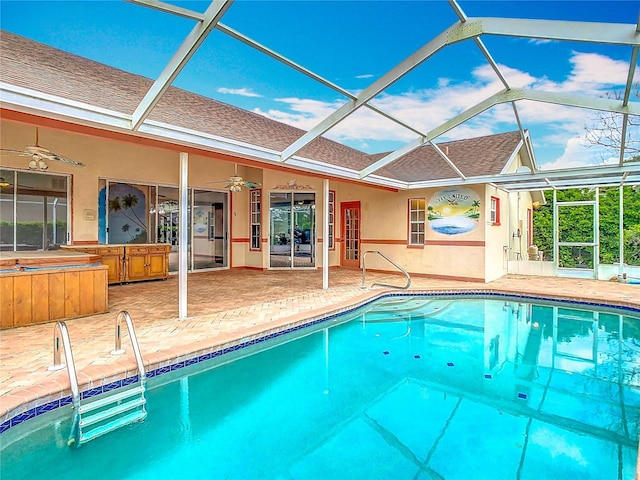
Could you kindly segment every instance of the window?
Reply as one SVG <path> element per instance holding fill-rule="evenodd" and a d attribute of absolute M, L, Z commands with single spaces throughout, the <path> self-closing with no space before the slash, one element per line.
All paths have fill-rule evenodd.
<path fill-rule="evenodd" d="M 70 235 L 70 208 L 68 208 L 70 196 L 70 177 L 66 175 L 58 175 L 46 173 L 0 169 L 0 242 L 3 250 L 12 251 L 37 250 L 49 250 L 68 242 Z"/>
<path fill-rule="evenodd" d="M 491 209 L 490 214 L 491 224 L 494 225 L 500 225 L 500 199 L 492 196 L 491 199 Z"/>
<path fill-rule="evenodd" d="M 328 226 L 328 250 L 335 250 L 335 191 L 329 190 L 329 200 L 328 215 L 329 219 Z"/>
<path fill-rule="evenodd" d="M 261 189 L 254 189 L 250 191 L 250 236 L 250 250 L 261 250 Z"/>
<path fill-rule="evenodd" d="M 425 241 L 425 212 L 426 214 L 425 206 L 426 202 L 424 198 L 415 198 L 413 199 L 409 199 L 409 245 L 416 245 L 423 246 Z"/>

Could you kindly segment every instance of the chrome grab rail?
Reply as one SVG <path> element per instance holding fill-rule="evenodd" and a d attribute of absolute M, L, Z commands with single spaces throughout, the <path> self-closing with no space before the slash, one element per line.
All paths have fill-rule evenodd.
<path fill-rule="evenodd" d="M 378 254 L 388 261 L 398 269 L 406 276 L 407 280 L 407 284 L 404 286 L 399 286 L 390 284 L 380 283 L 374 283 L 369 287 L 380 286 L 401 289 L 408 289 L 411 285 L 411 279 L 409 273 L 383 253 L 379 251 L 369 250 L 371 251 L 365 251 L 362 256 L 362 284 L 361 288 L 366 289 L 366 265 L 365 261 L 367 254 L 372 253 Z"/>
<path fill-rule="evenodd" d="M 109 353 L 113 355 L 123 354 L 126 350 L 121 347 L 121 321 L 124 317 L 128 330 L 139 372 L 140 380 L 142 386 L 146 385 L 146 373 L 134 328 L 132 320 L 129 313 L 123 310 L 118 315 L 116 319 L 115 330 L 115 349 Z"/>
<path fill-rule="evenodd" d="M 70 339 L 67 326 L 64 321 L 59 321 L 54 325 L 53 348 L 54 363 L 47 370 L 54 371 L 65 368 L 65 364 L 61 362 L 60 343 L 62 343 L 66 362 L 66 366 L 69 378 L 74 407 L 78 408 L 80 401 L 80 396 L 76 370 L 70 343 Z"/>

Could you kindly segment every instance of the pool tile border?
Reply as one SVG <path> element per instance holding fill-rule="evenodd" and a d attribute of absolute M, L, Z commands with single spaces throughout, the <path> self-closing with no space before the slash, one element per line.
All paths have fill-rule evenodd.
<path fill-rule="evenodd" d="M 225 355 L 260 343 L 332 320 L 342 315 L 347 314 L 383 298 L 394 297 L 465 297 L 474 298 L 478 296 L 493 298 L 502 298 L 531 301 L 537 301 L 604 308 L 611 310 L 619 310 L 632 314 L 640 315 L 640 308 L 634 306 L 565 298 L 560 296 L 550 296 L 532 295 L 512 292 L 474 289 L 470 290 L 413 291 L 393 292 L 383 291 L 379 294 L 328 314 L 320 314 L 294 324 L 266 334 L 262 333 L 255 336 L 204 354 L 194 353 L 192 357 L 150 370 L 146 372 L 146 379 L 152 378 Z M 66 396 L 56 400 L 50 401 L 17 414 L 0 424 L 0 434 L 38 416 L 56 409 L 72 404 L 72 396 Z M 83 391 L 80 395 L 82 400 L 139 382 L 138 374 Z"/>

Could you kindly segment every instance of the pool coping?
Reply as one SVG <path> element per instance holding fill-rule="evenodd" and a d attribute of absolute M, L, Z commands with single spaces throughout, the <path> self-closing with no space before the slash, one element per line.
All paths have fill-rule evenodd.
<path fill-rule="evenodd" d="M 355 310 L 382 298 L 398 296 L 453 297 L 468 297 L 479 296 L 491 298 L 508 298 L 527 301 L 546 301 L 619 310 L 635 315 L 640 315 L 640 303 L 631 301 L 615 300 L 582 299 L 563 295 L 541 294 L 526 294 L 516 290 L 493 289 L 489 288 L 451 289 L 433 289 L 399 290 L 386 288 L 367 292 L 357 298 L 346 300 L 332 306 L 312 310 L 280 319 L 269 324 L 257 325 L 193 344 L 182 345 L 179 351 L 154 352 L 146 357 L 145 366 L 147 379 L 153 378 L 254 346 L 275 338 L 330 321 L 335 317 Z M 54 382 L 42 387 L 47 388 L 46 394 L 39 396 L 31 390 L 28 391 L 37 398 L 25 400 L 20 404 L 1 412 L 0 434 L 47 412 L 72 404 L 71 387 Z M 125 368 L 121 365 L 113 365 L 121 368 L 108 377 L 79 384 L 82 400 L 139 382 L 138 373 L 131 374 L 134 369 Z M 194 320 L 199 317 L 193 317 L 188 320 Z"/>

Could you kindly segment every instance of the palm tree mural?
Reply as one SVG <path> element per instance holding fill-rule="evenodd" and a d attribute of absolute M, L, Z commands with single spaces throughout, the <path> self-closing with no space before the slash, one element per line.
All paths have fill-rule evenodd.
<path fill-rule="evenodd" d="M 439 211 L 434 209 L 430 204 L 427 208 L 428 214 L 428 220 L 433 220 L 437 219 L 442 218 L 440 213 Z"/>
<path fill-rule="evenodd" d="M 147 236 L 148 227 L 146 217 L 147 210 L 145 193 L 134 185 L 124 184 L 114 184 L 110 186 L 109 195 L 109 199 L 107 203 L 109 218 L 109 243 L 143 243 L 147 241 Z"/>
<path fill-rule="evenodd" d="M 129 236 L 133 238 L 130 232 L 129 233 L 130 227 L 130 225 L 128 224 L 123 224 L 121 228 L 122 232 L 129 234 Z"/>
<path fill-rule="evenodd" d="M 474 200 L 471 205 L 471 208 L 466 212 L 466 216 L 470 218 L 477 219 L 475 220 L 479 219 L 480 214 L 479 211 L 480 205 L 481 205 L 479 200 Z"/>

